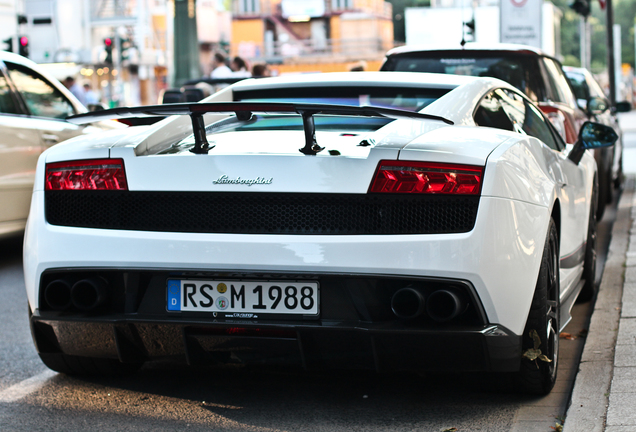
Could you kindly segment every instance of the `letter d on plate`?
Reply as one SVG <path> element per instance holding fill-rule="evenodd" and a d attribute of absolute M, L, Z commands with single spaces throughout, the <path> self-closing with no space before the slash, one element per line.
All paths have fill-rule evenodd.
<path fill-rule="evenodd" d="M 177 280 L 169 280 L 167 288 L 168 306 L 168 311 L 181 311 L 181 281 Z"/>

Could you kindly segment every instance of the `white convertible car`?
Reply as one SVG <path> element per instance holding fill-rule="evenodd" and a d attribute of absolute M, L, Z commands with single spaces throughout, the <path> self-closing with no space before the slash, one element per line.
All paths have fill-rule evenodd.
<path fill-rule="evenodd" d="M 588 122 L 575 146 L 566 146 L 544 116 L 524 95 L 498 79 L 405 73 L 344 73 L 241 81 L 199 103 L 120 109 L 77 115 L 69 120 L 80 124 L 106 118 L 172 115 L 157 124 L 77 138 L 47 150 L 39 160 L 24 246 L 24 267 L 33 339 L 44 364 L 57 371 L 72 374 L 132 372 L 147 360 L 176 356 L 188 362 L 271 362 L 296 364 L 306 368 L 337 367 L 388 370 L 447 370 L 508 372 L 522 392 L 548 393 L 556 380 L 559 331 L 569 320 L 571 306 L 581 291 L 588 298 L 594 293 L 596 164 L 586 149 L 612 145 L 617 135 L 605 126 Z"/>

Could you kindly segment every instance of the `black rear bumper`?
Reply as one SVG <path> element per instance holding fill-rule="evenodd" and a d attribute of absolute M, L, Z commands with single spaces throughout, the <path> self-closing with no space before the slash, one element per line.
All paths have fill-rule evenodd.
<path fill-rule="evenodd" d="M 521 338 L 501 326 L 489 325 L 473 327 L 432 330 L 415 329 L 395 323 L 389 325 L 323 320 L 308 323 L 237 321 L 227 320 L 219 322 L 178 317 L 163 318 L 136 316 L 66 317 L 57 312 L 35 311 L 30 320 L 35 345 L 39 353 L 63 353 L 71 355 L 118 359 L 126 364 L 170 357 L 183 359 L 189 364 L 213 362 L 268 362 L 296 364 L 306 369 L 335 368 L 366 369 L 380 371 L 487 371 L 508 372 L 519 370 L 521 351 Z"/>

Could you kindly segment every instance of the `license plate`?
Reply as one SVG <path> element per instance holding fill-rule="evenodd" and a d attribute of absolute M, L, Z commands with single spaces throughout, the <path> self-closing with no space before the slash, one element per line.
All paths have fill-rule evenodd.
<path fill-rule="evenodd" d="M 247 281 L 225 280 L 181 280 L 169 279 L 167 285 L 167 311 L 174 311 L 232 313 L 318 315 L 319 286 L 317 282 L 301 281 Z"/>

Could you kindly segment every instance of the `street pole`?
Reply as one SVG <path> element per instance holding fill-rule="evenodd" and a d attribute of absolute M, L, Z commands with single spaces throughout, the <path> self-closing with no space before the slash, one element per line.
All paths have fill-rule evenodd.
<path fill-rule="evenodd" d="M 174 82 L 174 86 L 181 86 L 184 82 L 201 76 L 199 57 L 199 48 L 197 32 L 196 13 L 196 0 L 174 0 L 174 71 L 175 69 Z"/>
<path fill-rule="evenodd" d="M 583 16 L 581 16 L 579 25 L 580 29 L 580 59 L 582 68 L 588 68 L 588 63 L 587 38 L 587 33 L 586 18 Z"/>
<path fill-rule="evenodd" d="M 614 24 L 612 0 L 606 0 L 606 13 L 607 43 L 608 55 L 607 59 L 608 67 L 609 92 L 610 106 L 615 108 L 616 102 L 616 87 L 614 45 Z"/>

